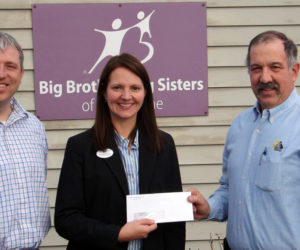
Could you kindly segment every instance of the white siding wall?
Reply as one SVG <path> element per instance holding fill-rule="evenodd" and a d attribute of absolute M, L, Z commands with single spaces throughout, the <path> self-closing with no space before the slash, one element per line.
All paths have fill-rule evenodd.
<path fill-rule="evenodd" d="M 255 99 L 251 91 L 247 71 L 244 65 L 248 42 L 258 33 L 266 30 L 273 29 L 284 32 L 294 40 L 299 47 L 300 41 L 300 0 L 207 0 L 208 64 L 209 110 L 208 116 L 198 117 L 178 117 L 158 118 L 159 127 L 172 134 L 175 140 L 179 158 L 184 190 L 196 185 L 207 198 L 217 187 L 219 178 L 221 174 L 222 152 L 227 131 L 233 118 L 239 113 L 253 104 Z M 21 103 L 27 110 L 34 111 L 33 52 L 31 11 L 31 5 L 35 3 L 90 3 L 113 2 L 109 0 L 105 1 L 98 0 L 0 0 L 0 29 L 11 34 L 18 40 L 25 51 L 25 72 L 23 82 L 16 96 Z M 93 120 L 67 120 L 63 121 L 50 121 L 44 122 L 46 128 L 49 145 L 48 168 L 48 183 L 52 216 L 52 223 L 57 184 L 66 141 L 69 136 L 76 134 L 88 128 L 93 124 Z M 211 222 L 187 222 L 187 250 L 210 249 L 209 241 L 211 237 L 214 241 L 214 249 L 220 249 L 218 237 L 223 238 L 225 234 L 225 223 Z M 66 241 L 58 236 L 52 226 L 49 234 L 46 238 L 41 249 L 65 249 Z M 170 1 L 155 0 L 155 2 L 172 2 Z M 300 79 L 295 83 L 300 86 Z M 146 2 L 136 0 L 131 2 Z"/>

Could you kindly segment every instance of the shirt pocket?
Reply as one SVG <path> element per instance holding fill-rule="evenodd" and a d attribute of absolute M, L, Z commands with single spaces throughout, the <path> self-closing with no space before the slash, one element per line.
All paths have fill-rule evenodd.
<path fill-rule="evenodd" d="M 280 152 L 273 152 L 272 151 L 273 155 L 262 155 L 262 158 L 258 167 L 257 168 L 256 172 L 255 185 L 259 188 L 265 191 L 274 191 L 279 190 L 282 185 L 282 171 L 284 164 L 283 160 L 282 162 Z"/>

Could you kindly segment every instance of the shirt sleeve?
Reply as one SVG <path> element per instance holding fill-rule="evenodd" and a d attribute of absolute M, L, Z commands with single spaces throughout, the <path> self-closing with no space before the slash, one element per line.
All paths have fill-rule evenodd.
<path fill-rule="evenodd" d="M 47 164 L 48 148 L 48 143 L 46 135 L 45 129 L 43 125 L 44 124 L 41 124 L 42 138 L 43 151 L 44 155 L 44 161 L 45 165 L 44 163 L 45 169 L 45 178 L 47 175 Z"/>
<path fill-rule="evenodd" d="M 210 214 L 208 218 L 210 220 L 224 221 L 227 220 L 228 214 L 228 164 L 229 150 L 228 152 L 227 147 L 225 144 L 223 155 L 223 162 L 222 175 L 219 181 L 220 183 L 220 187 L 210 196 L 208 200 L 207 200 L 210 207 Z"/>

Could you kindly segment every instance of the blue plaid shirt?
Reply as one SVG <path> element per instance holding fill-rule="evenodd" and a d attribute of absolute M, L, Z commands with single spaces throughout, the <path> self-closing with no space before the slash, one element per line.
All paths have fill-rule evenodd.
<path fill-rule="evenodd" d="M 46 183 L 46 173 L 47 143 L 44 127 L 36 117 L 23 109 L 13 97 L 10 105 L 13 110 L 6 123 L 0 122 L 0 223 L 0 250 L 13 249 L 33 249 L 38 247 L 48 232 L 50 227 L 50 218 L 48 198 Z"/>
<path fill-rule="evenodd" d="M 128 152 L 128 148 L 129 140 L 120 136 L 116 131 L 116 143 L 117 143 L 120 154 L 123 164 L 127 179 L 129 191 L 129 194 L 132 195 L 139 194 L 139 153 L 138 134 L 138 130 L 134 141 L 129 151 Z M 128 250 L 140 250 L 142 245 L 142 240 L 134 240 L 129 242 L 128 246 Z"/>

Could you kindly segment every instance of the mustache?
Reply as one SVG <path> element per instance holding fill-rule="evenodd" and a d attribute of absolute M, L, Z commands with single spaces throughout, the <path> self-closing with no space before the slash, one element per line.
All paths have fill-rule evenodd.
<path fill-rule="evenodd" d="M 277 84 L 273 82 L 266 82 L 268 83 L 259 82 L 256 87 L 258 94 L 261 90 L 270 89 L 274 89 L 278 92 L 279 91 L 279 87 L 278 84 Z"/>

